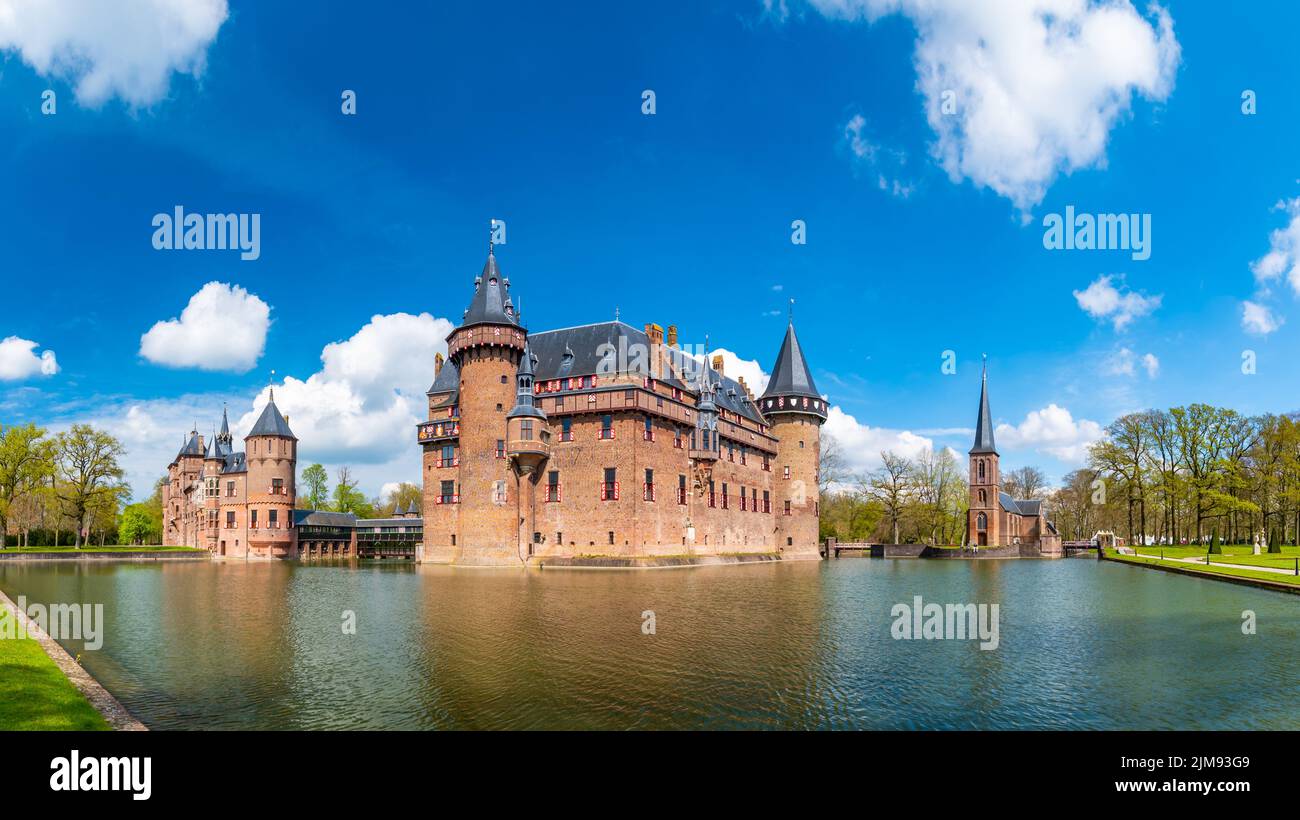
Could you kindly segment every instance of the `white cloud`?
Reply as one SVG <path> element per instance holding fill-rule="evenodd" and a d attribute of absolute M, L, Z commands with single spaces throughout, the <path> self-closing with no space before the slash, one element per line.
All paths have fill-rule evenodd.
<path fill-rule="evenodd" d="M 724 373 L 730 378 L 743 377 L 746 384 L 756 397 L 762 394 L 766 388 L 770 377 L 756 359 L 744 360 L 736 354 L 724 348 L 719 348 L 709 353 L 710 362 L 715 355 L 723 356 Z"/>
<path fill-rule="evenodd" d="M 1256 335 L 1266 335 L 1275 331 L 1283 324 L 1283 319 L 1275 316 L 1269 307 L 1252 301 L 1243 301 L 1242 306 L 1241 326 L 1244 331 Z"/>
<path fill-rule="evenodd" d="M 829 410 L 827 420 L 823 427 L 823 432 L 835 440 L 840 449 L 848 470 L 855 474 L 864 473 L 880 466 L 880 455 L 882 451 L 890 451 L 912 459 L 935 446 L 932 440 L 909 431 L 875 427 L 861 423 L 837 406 L 831 406 Z"/>
<path fill-rule="evenodd" d="M 12 336 L 0 340 L 0 381 L 14 381 L 36 376 L 50 376 L 60 372 L 55 353 L 51 350 L 44 350 L 38 356 L 35 352 L 37 342 Z"/>
<path fill-rule="evenodd" d="M 1082 291 L 1072 291 L 1079 307 L 1095 319 L 1111 321 L 1116 331 L 1122 331 L 1135 319 L 1149 314 L 1160 306 L 1163 295 L 1147 296 L 1123 288 L 1122 280 L 1119 288 L 1112 284 L 1113 277 L 1109 275 L 1102 275 Z"/>
<path fill-rule="evenodd" d="M 1251 269 L 1258 284 L 1265 289 L 1284 274 L 1293 291 L 1300 296 L 1300 197 L 1294 199 L 1279 201 L 1273 209 L 1284 211 L 1291 217 L 1286 227 L 1274 230 L 1270 234 L 1270 249 L 1265 255 L 1251 263 Z"/>
<path fill-rule="evenodd" d="M 367 494 L 386 493 L 399 481 L 421 483 L 420 448 L 416 445 L 415 425 L 424 415 L 424 395 L 433 378 L 434 354 L 446 351 L 445 337 L 453 328 L 451 321 L 426 315 L 398 314 L 374 316 L 348 340 L 327 344 L 322 351 L 322 368 L 304 381 L 290 377 L 274 387 L 276 402 L 300 440 L 300 468 L 317 461 L 327 466 L 332 484 L 338 466 L 350 466 L 353 477 Z M 147 496 L 183 443 L 183 437 L 194 427 L 207 439 L 219 424 L 223 402 L 228 402 L 237 450 L 269 399 L 265 387 L 254 396 L 207 394 L 183 396 L 175 399 L 137 400 L 101 403 L 88 422 L 111 432 L 123 441 L 128 452 L 122 463 L 138 500 Z"/>
<path fill-rule="evenodd" d="M 382 481 L 419 480 L 418 449 L 415 445 L 415 425 L 424 415 L 425 394 L 433 379 L 435 353 L 446 353 L 445 339 L 454 327 L 449 320 L 427 315 L 396 314 L 375 316 L 348 340 L 327 344 L 321 354 L 323 367 L 304 381 L 290 376 L 274 388 L 277 407 L 286 414 L 301 443 L 302 460 L 330 464 L 379 465 L 398 460 L 407 465 L 402 475 L 382 475 Z M 263 389 L 254 400 L 253 409 L 241 417 L 236 427 L 242 431 L 250 428 L 269 399 L 269 389 Z"/>
<path fill-rule="evenodd" d="M 80 103 L 95 108 L 116 95 L 132 107 L 148 106 L 166 95 L 173 71 L 199 76 L 204 68 L 207 50 L 228 15 L 227 0 L 57 0 L 0 0 L 0 51 L 14 51 L 39 74 L 71 83 Z"/>
<path fill-rule="evenodd" d="M 1103 431 L 1099 423 L 1085 419 L 1075 420 L 1067 409 L 1052 403 L 1046 407 L 1029 413 L 1019 425 L 999 424 L 995 431 L 995 438 L 1001 448 L 1012 449 L 1034 449 L 1071 464 L 1082 464 L 1086 459 L 1088 446 L 1102 437 Z"/>
<path fill-rule="evenodd" d="M 241 287 L 213 281 L 208 283 L 192 296 L 179 319 L 160 321 L 141 337 L 140 355 L 150 362 L 171 367 L 190 367 L 212 371 L 248 372 L 263 353 L 271 308 L 259 298 Z"/>
<path fill-rule="evenodd" d="M 1158 375 L 1160 364 L 1159 360 L 1153 353 L 1147 353 L 1142 356 L 1141 362 L 1143 367 L 1147 374 L 1148 378 L 1153 379 Z"/>
<path fill-rule="evenodd" d="M 915 62 L 918 89 L 924 97 L 928 122 L 938 137 L 932 151 L 952 179 L 968 179 L 1011 200 L 1023 212 L 1038 204 L 1057 175 L 1104 165 L 1107 139 L 1114 124 L 1129 111 L 1134 94 L 1160 102 L 1171 94 L 1181 53 L 1168 12 L 1152 4 L 1149 20 L 1125 0 L 1100 3 L 1081 0 L 1019 0 L 1015 2 L 971 2 L 967 0 L 807 0 L 827 18 L 872 21 L 897 12 L 909 18 L 917 30 Z M 789 10 L 765 0 L 765 7 L 775 20 L 785 21 Z M 956 107 L 945 111 L 946 98 Z"/>
<path fill-rule="evenodd" d="M 1136 376 L 1139 365 L 1144 370 L 1149 378 L 1154 379 L 1158 373 L 1160 364 L 1158 359 L 1153 353 L 1147 353 L 1139 356 L 1132 350 L 1126 347 L 1121 347 L 1108 357 L 1103 366 L 1102 371 L 1108 375 Z"/>
<path fill-rule="evenodd" d="M 844 142 L 852 155 L 856 166 L 870 170 L 875 174 L 877 187 L 881 190 L 900 198 L 908 198 L 915 189 L 914 183 L 904 182 L 898 177 L 906 166 L 907 156 L 904 151 L 886 148 L 872 141 L 866 134 L 867 122 L 861 114 L 855 114 L 845 125 L 843 131 Z"/>
<path fill-rule="evenodd" d="M 220 421 L 223 401 L 230 400 L 235 407 L 247 400 L 215 394 L 197 394 L 165 399 L 95 402 L 96 412 L 89 418 L 76 420 L 106 430 L 122 441 L 126 452 L 120 461 L 137 502 L 151 495 L 153 483 L 165 474 L 167 466 L 183 446 L 189 431 L 196 430 L 209 440 Z M 66 429 L 66 425 L 55 425 L 55 429 Z"/>

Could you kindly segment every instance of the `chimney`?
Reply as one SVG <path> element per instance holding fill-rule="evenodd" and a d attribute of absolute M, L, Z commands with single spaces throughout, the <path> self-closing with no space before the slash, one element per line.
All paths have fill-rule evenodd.
<path fill-rule="evenodd" d="M 662 345 L 664 340 L 663 333 L 663 328 L 657 324 L 653 323 L 644 325 L 644 329 L 649 341 L 653 345 Z"/>
<path fill-rule="evenodd" d="M 444 356 L 440 353 L 435 353 L 435 379 L 439 375 L 444 363 Z"/>
<path fill-rule="evenodd" d="M 725 376 L 723 357 L 720 355 L 715 355 L 712 359 L 712 368 L 721 376 Z"/>
<path fill-rule="evenodd" d="M 666 344 L 671 348 L 676 348 L 678 345 L 678 334 L 676 325 L 669 325 L 667 329 L 667 337 Z"/>

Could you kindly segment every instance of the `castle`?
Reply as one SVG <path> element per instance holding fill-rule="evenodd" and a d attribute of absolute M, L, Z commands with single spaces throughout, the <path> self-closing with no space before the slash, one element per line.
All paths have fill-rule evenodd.
<path fill-rule="evenodd" d="M 641 331 L 618 320 L 531 334 L 523 327 L 491 246 L 460 326 L 447 337 L 447 359 L 438 356 L 428 398 L 428 420 L 418 425 L 417 440 L 423 451 L 423 562 L 496 565 L 675 556 L 761 555 L 784 558 L 818 558 L 820 428 L 827 417 L 827 403 L 817 391 L 791 323 L 786 330 L 768 386 L 757 399 L 743 381 L 726 376 L 721 358 L 693 357 L 677 345 L 676 328 L 647 324 Z"/>
<path fill-rule="evenodd" d="M 219 430 L 209 442 L 194 429 L 168 468 L 167 482 L 163 490 L 163 545 L 205 548 L 215 556 L 242 558 L 289 558 L 298 556 L 298 531 L 295 520 L 297 439 L 275 404 L 273 390 L 268 403 L 245 439 L 245 452 L 235 452 L 225 409 Z"/>
<path fill-rule="evenodd" d="M 996 448 L 988 398 L 987 363 L 982 374 L 980 399 L 973 445 L 969 453 L 969 485 L 970 495 L 967 526 L 967 543 L 973 546 L 1019 546 L 1023 554 L 1039 554 L 1050 557 L 1063 556 L 1061 539 L 1053 522 L 1048 520 L 1041 501 L 1036 499 L 1014 499 L 1008 493 L 1002 492 L 999 465 L 999 455 Z"/>

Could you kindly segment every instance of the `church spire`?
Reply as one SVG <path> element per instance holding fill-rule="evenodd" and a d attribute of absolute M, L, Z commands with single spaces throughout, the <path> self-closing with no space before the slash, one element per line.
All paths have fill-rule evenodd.
<path fill-rule="evenodd" d="M 994 438 L 991 414 L 989 408 L 987 381 L 987 356 L 985 354 L 983 368 L 981 390 L 974 445 L 969 452 L 973 454 L 980 453 L 988 453 L 997 454 Z"/>

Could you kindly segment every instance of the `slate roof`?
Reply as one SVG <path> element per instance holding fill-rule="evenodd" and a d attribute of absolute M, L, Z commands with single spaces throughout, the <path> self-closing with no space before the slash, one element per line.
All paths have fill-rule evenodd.
<path fill-rule="evenodd" d="M 441 406 L 455 402 L 458 397 L 459 379 L 458 369 L 452 361 L 446 360 L 436 375 L 433 383 L 426 394 L 451 393 L 449 400 L 443 402 Z"/>
<path fill-rule="evenodd" d="M 204 456 L 204 448 L 196 431 L 192 431 L 190 437 L 177 454 L 177 459 L 183 456 Z"/>
<path fill-rule="evenodd" d="M 766 389 L 763 394 L 762 398 L 782 396 L 805 396 L 819 399 L 821 395 L 816 388 L 796 335 L 792 321 L 788 326 L 774 367 Z"/>
<path fill-rule="evenodd" d="M 528 336 L 529 347 L 537 358 L 535 376 L 536 382 L 581 375 L 599 375 L 610 370 L 609 366 L 602 367 L 601 346 L 610 345 L 616 357 L 620 346 L 628 351 L 626 363 L 634 374 L 651 377 L 649 356 L 636 356 L 631 353 L 633 345 L 640 345 L 649 350 L 650 342 L 645 332 L 620 321 L 610 321 L 574 327 L 533 333 Z M 744 388 L 735 380 L 721 375 L 709 368 L 710 377 L 716 386 L 715 401 L 719 407 L 761 423 L 765 423 L 757 407 L 750 401 Z M 675 369 L 683 378 L 662 373 L 658 381 L 694 393 L 694 380 L 702 364 L 681 350 L 664 346 L 664 350 Z"/>
<path fill-rule="evenodd" d="M 247 469 L 246 457 L 244 452 L 232 452 L 225 457 L 225 462 L 221 472 L 225 474 L 246 473 Z"/>
<path fill-rule="evenodd" d="M 293 514 L 295 526 L 305 525 L 312 526 L 352 527 L 356 526 L 357 518 L 353 513 L 344 513 L 310 510 L 294 509 Z"/>
<path fill-rule="evenodd" d="M 546 414 L 535 405 L 532 389 L 520 386 L 517 390 L 516 401 L 506 418 L 528 417 L 546 420 Z M 534 368 L 535 358 L 531 351 L 530 346 L 527 342 L 518 367 L 516 377 L 518 386 L 520 379 L 525 378 L 531 380 L 535 378 Z"/>
<path fill-rule="evenodd" d="M 475 282 L 475 293 L 468 308 L 464 314 L 461 326 L 466 327 L 479 324 L 495 324 L 518 325 L 513 305 L 510 299 L 508 281 L 501 275 L 491 247 L 482 272 Z"/>
<path fill-rule="evenodd" d="M 273 391 L 270 398 L 261 415 L 245 438 L 255 436 L 278 436 L 297 440 L 283 416 L 275 405 Z"/>
<path fill-rule="evenodd" d="M 976 432 L 974 444 L 969 453 L 974 454 L 986 453 L 997 454 L 994 438 L 991 414 L 989 408 L 987 385 L 987 365 L 985 364 L 982 379 L 980 401 L 976 426 Z"/>
<path fill-rule="evenodd" d="M 1002 509 L 1009 512 L 1029 517 L 1039 516 L 1042 512 L 1042 501 L 1037 499 L 1014 499 L 1008 494 L 1000 491 L 999 498 Z"/>
<path fill-rule="evenodd" d="M 354 525 L 359 527 L 364 526 L 368 527 L 382 525 L 401 525 L 409 528 L 414 525 L 422 526 L 422 518 L 393 518 L 364 519 L 357 519 Z"/>

